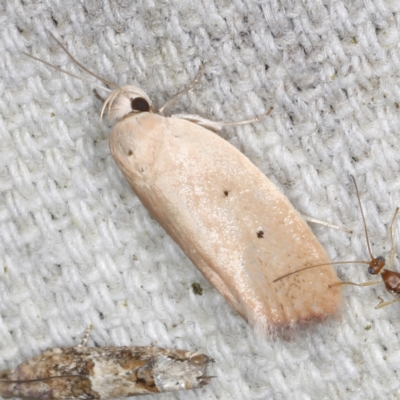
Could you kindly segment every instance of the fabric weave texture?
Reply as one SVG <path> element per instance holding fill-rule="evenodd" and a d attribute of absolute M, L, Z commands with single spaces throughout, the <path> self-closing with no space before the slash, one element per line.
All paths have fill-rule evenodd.
<path fill-rule="evenodd" d="M 222 136 L 238 148 L 283 191 L 300 213 L 352 229 L 352 234 L 312 224 L 313 229 L 333 261 L 369 259 L 362 222 L 350 174 L 357 179 L 375 256 L 382 253 L 388 260 L 391 245 L 387 229 L 400 198 L 400 120 L 400 1 L 217 0 L 185 1 L 43 1 L 3 0 L 0 5 L 0 368 L 6 370 L 50 347 L 74 346 L 90 323 L 94 327 L 88 345 L 146 345 L 197 350 L 216 359 L 209 372 L 215 377 L 209 386 L 197 391 L 160 394 L 157 399 L 272 399 L 276 400 L 337 399 L 400 399 L 399 359 L 400 303 L 375 311 L 379 298 L 392 299 L 382 285 L 365 288 L 344 286 L 344 305 L 339 316 L 316 325 L 294 330 L 291 339 L 276 337 L 257 338 L 246 324 L 224 301 L 141 205 L 114 163 L 107 144 L 111 125 L 99 119 L 102 104 L 92 92 L 92 86 L 26 57 L 23 51 L 98 83 L 72 63 L 47 32 L 61 39 L 73 56 L 97 74 L 120 85 L 134 84 L 146 91 L 158 107 L 191 82 L 203 61 L 206 70 L 199 84 L 174 107 L 174 113 L 194 113 L 213 120 L 233 121 L 251 118 L 275 107 L 270 117 L 258 123 L 224 130 Z M 363 282 L 370 280 L 365 265 L 334 267 L 344 281 Z M 394 230 L 394 244 L 399 244 L 398 222 Z M 97 88 L 102 97 L 108 94 Z"/>

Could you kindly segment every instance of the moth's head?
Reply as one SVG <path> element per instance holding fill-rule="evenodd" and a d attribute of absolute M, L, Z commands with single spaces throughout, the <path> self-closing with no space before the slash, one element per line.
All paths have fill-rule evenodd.
<path fill-rule="evenodd" d="M 104 103 L 101 114 L 101 119 L 106 109 L 107 109 L 109 120 L 120 120 L 128 115 L 137 114 L 144 112 L 155 112 L 154 107 L 148 95 L 140 88 L 133 86 L 124 86 L 113 91 Z"/>

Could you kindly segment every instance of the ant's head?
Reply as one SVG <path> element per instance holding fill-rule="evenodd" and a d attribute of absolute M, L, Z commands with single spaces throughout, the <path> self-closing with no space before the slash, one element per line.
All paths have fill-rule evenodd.
<path fill-rule="evenodd" d="M 379 256 L 377 257 L 372 259 L 370 263 L 369 262 L 368 273 L 371 275 L 376 275 L 380 273 L 382 269 L 385 265 L 385 259 L 383 256 Z"/>

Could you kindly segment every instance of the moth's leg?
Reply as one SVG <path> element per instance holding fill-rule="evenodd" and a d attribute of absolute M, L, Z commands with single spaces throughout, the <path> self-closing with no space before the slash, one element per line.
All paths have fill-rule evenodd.
<path fill-rule="evenodd" d="M 160 115 L 164 115 L 165 111 L 177 102 L 179 99 L 181 97 L 194 87 L 199 81 L 203 73 L 204 68 L 201 64 L 198 72 L 195 78 L 191 84 L 182 90 L 177 93 L 168 100 L 158 111 Z"/>
<path fill-rule="evenodd" d="M 311 223 L 309 222 L 314 223 L 329 227 L 330 228 L 343 231 L 348 233 L 352 233 L 352 231 L 338 225 L 332 224 L 325 221 L 320 220 L 301 214 L 301 215 L 306 222 Z"/>
<path fill-rule="evenodd" d="M 215 132 L 219 132 L 225 127 L 229 127 L 243 125 L 251 124 L 259 121 L 268 116 L 272 112 L 273 108 L 271 107 L 268 112 L 260 116 L 257 116 L 251 119 L 239 121 L 232 122 L 214 121 L 201 117 L 197 115 L 185 114 L 175 114 L 170 117 L 177 118 L 187 120 L 197 124 Z"/>
<path fill-rule="evenodd" d="M 89 325 L 86 329 L 84 336 L 81 342 L 77 347 L 85 347 L 86 345 L 92 329 L 93 328 L 92 325 Z"/>

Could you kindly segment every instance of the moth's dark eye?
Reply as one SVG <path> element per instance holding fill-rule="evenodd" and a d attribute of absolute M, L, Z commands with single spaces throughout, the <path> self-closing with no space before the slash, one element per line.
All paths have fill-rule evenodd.
<path fill-rule="evenodd" d="M 131 100 L 131 108 L 133 111 L 137 111 L 146 112 L 150 110 L 150 106 L 147 100 L 143 98 L 139 97 Z"/>

